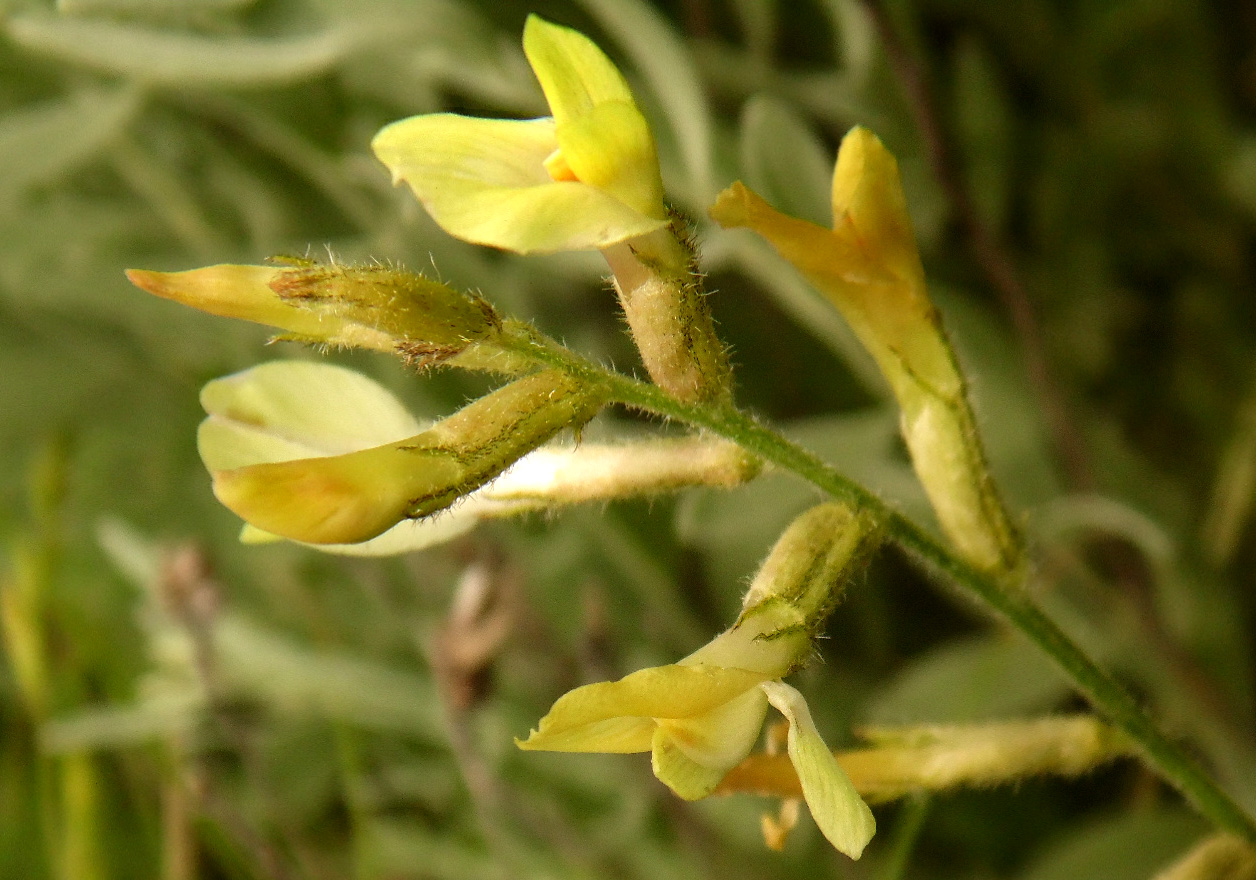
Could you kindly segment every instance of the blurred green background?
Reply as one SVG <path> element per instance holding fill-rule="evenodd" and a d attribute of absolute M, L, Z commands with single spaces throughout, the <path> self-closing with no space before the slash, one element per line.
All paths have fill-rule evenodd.
<path fill-rule="evenodd" d="M 764 246 L 704 220 L 715 192 L 740 177 L 784 210 L 827 224 L 832 152 L 851 124 L 869 125 L 899 157 L 932 288 L 969 371 L 992 462 L 1037 549 L 1035 588 L 1050 611 L 1202 758 L 1249 809 L 1256 807 L 1251 499 L 1256 488 L 1256 11 L 1238 0 L 894 0 L 871 8 L 855 0 L 166 0 L 9 1 L 0 11 L 0 878 L 1018 878 L 1146 878 L 1207 831 L 1204 823 L 1135 763 L 1116 764 L 1079 781 L 1045 780 L 878 809 L 881 832 L 858 865 L 834 853 L 805 819 L 782 855 L 763 848 L 757 814 L 777 805 L 746 797 L 682 804 L 654 780 L 644 758 L 518 753 L 512 745 L 566 688 L 679 658 L 731 622 L 746 578 L 788 520 L 817 498 L 799 483 L 771 474 L 748 486 L 484 526 L 458 544 L 388 561 L 333 558 L 291 546 L 241 547 L 235 517 L 215 504 L 194 449 L 202 383 L 273 357 L 317 357 L 264 332 L 149 298 L 125 283 L 124 268 L 178 269 L 292 253 L 396 260 L 472 289 L 586 353 L 632 370 L 636 363 L 594 253 L 523 259 L 462 244 L 440 232 L 368 152 L 372 133 L 392 119 L 440 110 L 525 118 L 546 112 L 518 39 L 528 11 L 585 30 L 622 65 L 658 135 L 668 194 L 697 223 L 716 316 L 736 355 L 740 401 L 925 521 L 882 386 L 834 313 Z M 798 678 L 830 743 L 846 746 L 858 724 L 1015 718 L 1082 707 L 1044 658 L 887 549 L 832 620 L 823 660 Z M 485 387 L 475 376 L 415 376 L 381 356 L 337 356 L 385 383 L 424 417 L 444 414 Z M 1031 305 L 1037 326 L 1018 323 L 1008 302 Z M 624 413 L 596 430 L 641 429 Z"/>

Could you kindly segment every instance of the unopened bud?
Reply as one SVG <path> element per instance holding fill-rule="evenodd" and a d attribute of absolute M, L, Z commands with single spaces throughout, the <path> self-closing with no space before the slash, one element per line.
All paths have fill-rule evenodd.
<path fill-rule="evenodd" d="M 911 459 L 944 531 L 964 557 L 982 569 L 1004 573 L 1017 567 L 1021 556 L 1019 539 L 990 478 L 961 373 L 926 286 L 895 158 L 870 131 L 856 127 L 844 138 L 837 158 L 832 189 L 833 225 L 832 230 L 781 214 L 739 182 L 722 192 L 710 212 L 714 220 L 727 227 L 749 227 L 763 236 L 836 306 L 876 362 L 892 388 L 902 410 L 902 430 Z"/>
<path fill-rule="evenodd" d="M 874 747 L 843 754 L 840 759 L 862 792 L 876 800 L 895 798 L 915 790 L 940 791 L 962 786 L 986 787 L 1040 775 L 1079 776 L 1108 761 L 1131 753 L 1129 741 L 1113 728 L 1091 717 L 1079 716 L 965 726 L 939 725 L 899 728 L 867 728 L 857 732 Z"/>
<path fill-rule="evenodd" d="M 1079 776 L 1111 760 L 1133 754 L 1131 743 L 1117 731 L 1091 717 L 1065 717 L 1030 721 L 961 726 L 934 725 L 919 727 L 867 729 L 859 733 L 872 743 L 871 747 L 836 753 L 836 758 L 861 795 L 873 802 L 884 802 L 922 791 L 944 791 L 962 787 L 984 787 L 1012 783 L 1037 775 Z M 726 775 L 717 793 L 750 792 L 786 798 L 797 797 L 803 792 L 794 768 L 778 754 L 752 755 Z"/>
<path fill-rule="evenodd" d="M 949 399 L 935 396 L 924 389 L 902 397 L 901 429 L 917 475 L 929 498 L 940 525 L 962 556 L 983 569 L 997 572 L 1015 569 L 1019 558 L 1019 537 L 1004 508 L 986 463 L 972 413 L 962 395 Z"/>
<path fill-rule="evenodd" d="M 503 323 L 488 301 L 403 269 L 387 265 L 350 266 L 296 260 L 270 281 L 270 288 L 285 302 L 322 314 L 328 314 L 362 326 L 375 328 L 388 336 L 394 348 L 414 366 L 427 367 L 449 359 L 472 345 L 499 337 Z"/>
<path fill-rule="evenodd" d="M 777 541 L 754 578 L 744 599 L 741 620 L 754 616 L 773 606 L 789 607 L 804 627 L 811 630 L 819 626 L 839 601 L 850 578 L 859 571 L 879 540 L 879 528 L 870 516 L 853 510 L 844 503 L 832 502 L 813 507 L 796 518 Z"/>
<path fill-rule="evenodd" d="M 582 425 L 605 403 L 602 394 L 562 371 L 549 370 L 520 379 L 476 401 L 422 433 L 401 441 L 342 455 L 253 465 L 214 473 L 214 492 L 222 503 L 260 529 L 295 540 L 319 544 L 355 543 L 374 537 L 404 518 L 419 518 L 443 509 L 488 481 L 566 427 Z"/>
<path fill-rule="evenodd" d="M 327 345 L 364 348 L 396 353 L 413 366 L 426 367 L 448 361 L 467 368 L 517 374 L 527 366 L 520 358 L 493 344 L 501 334 L 503 322 L 486 300 L 394 266 L 378 265 L 352 266 L 295 258 L 279 258 L 276 266 L 219 265 L 175 273 L 129 270 L 126 277 L 142 290 L 219 316 L 240 318 L 280 329 L 289 340 Z"/>
<path fill-rule="evenodd" d="M 537 450 L 484 489 L 484 496 L 496 502 L 534 503 L 547 506 L 653 495 L 695 486 L 734 487 L 754 477 L 760 470 L 760 462 L 735 444 L 719 439 L 700 437 L 685 437 L 612 444 L 583 443 L 573 448 L 545 448 Z"/>
<path fill-rule="evenodd" d="M 388 334 L 372 327 L 361 325 L 341 315 L 310 310 L 285 300 L 273 289 L 273 285 L 287 270 L 281 267 L 221 264 L 187 271 L 169 273 L 144 270 L 126 270 L 127 279 L 144 291 L 218 316 L 242 319 L 277 328 L 299 339 L 341 346 L 393 351 L 394 345 Z"/>

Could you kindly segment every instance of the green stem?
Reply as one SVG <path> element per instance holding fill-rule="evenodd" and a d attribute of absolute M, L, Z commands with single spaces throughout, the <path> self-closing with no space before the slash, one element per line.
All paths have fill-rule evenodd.
<path fill-rule="evenodd" d="M 1256 822 L 1181 747 L 1166 736 L 1120 684 L 1106 673 L 1034 603 L 1024 588 L 1023 574 L 1012 582 L 978 569 L 955 555 L 930 534 L 869 491 L 812 454 L 730 404 L 695 404 L 676 400 L 660 388 L 598 366 L 530 329 L 516 328 L 510 346 L 538 362 L 560 368 L 606 388 L 611 399 L 625 405 L 703 428 L 734 442 L 751 453 L 806 480 L 836 498 L 851 503 L 880 518 L 892 539 L 925 566 L 933 575 L 977 596 L 984 604 L 1030 638 L 1057 663 L 1094 707 L 1137 745 L 1145 761 L 1215 825 L 1256 843 Z"/>
<path fill-rule="evenodd" d="M 931 802 L 928 794 L 917 794 L 904 802 L 901 812 L 897 818 L 893 836 L 891 840 L 889 857 L 878 876 L 878 880 L 901 880 L 906 875 L 912 853 L 915 847 L 927 816 Z"/>

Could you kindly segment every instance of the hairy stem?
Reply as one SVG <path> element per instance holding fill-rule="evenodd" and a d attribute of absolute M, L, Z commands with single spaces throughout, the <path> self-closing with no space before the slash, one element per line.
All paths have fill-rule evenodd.
<path fill-rule="evenodd" d="M 808 481 L 835 498 L 848 502 L 881 520 L 889 537 L 938 579 L 961 588 L 1030 638 L 1057 663 L 1096 710 L 1134 742 L 1145 761 L 1216 825 L 1256 843 L 1256 820 L 1245 812 L 1180 745 L 1169 739 L 1132 697 L 1043 612 L 1027 593 L 1021 574 L 1013 581 L 978 570 L 945 547 L 939 540 L 872 493 L 811 453 L 731 404 L 686 403 L 675 399 L 658 387 L 598 366 L 531 330 L 520 328 L 510 341 L 511 347 L 540 363 L 565 370 L 608 389 L 611 398 L 624 405 L 703 428 L 738 444 L 745 450 Z"/>

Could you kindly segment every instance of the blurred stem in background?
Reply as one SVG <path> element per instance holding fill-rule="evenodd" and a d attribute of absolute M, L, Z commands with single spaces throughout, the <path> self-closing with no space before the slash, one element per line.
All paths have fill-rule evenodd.
<path fill-rule="evenodd" d="M 26 522 L 10 540 L 5 569 L 0 571 L 0 633 L 26 716 L 20 729 L 28 738 L 24 747 L 34 755 L 36 834 L 10 840 L 10 845 L 32 849 L 41 840 L 47 858 L 43 864 L 54 878 L 96 880 L 107 876 L 101 823 L 101 780 L 96 757 L 84 751 L 54 757 L 42 754 L 38 742 L 39 727 L 56 712 L 81 700 L 80 670 L 73 668 L 74 648 L 63 644 L 66 634 L 54 608 L 63 538 L 61 512 L 66 492 L 67 466 L 70 451 L 64 437 L 48 440 L 29 466 Z"/>

